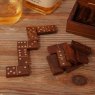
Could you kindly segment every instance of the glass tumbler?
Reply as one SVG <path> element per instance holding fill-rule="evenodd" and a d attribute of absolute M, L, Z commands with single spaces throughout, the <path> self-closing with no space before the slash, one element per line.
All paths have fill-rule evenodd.
<path fill-rule="evenodd" d="M 22 14 L 22 0 L 0 0 L 0 25 L 5 24 L 13 24 L 17 22 L 20 18 Z"/>

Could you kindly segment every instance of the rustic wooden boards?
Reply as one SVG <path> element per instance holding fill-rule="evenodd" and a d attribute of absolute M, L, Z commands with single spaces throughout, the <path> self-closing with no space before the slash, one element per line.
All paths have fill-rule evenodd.
<path fill-rule="evenodd" d="M 10 26 L 0 26 L 0 94 L 2 93 L 5 95 L 94 95 L 95 93 L 95 40 L 93 40 L 75 35 L 68 33 L 66 33 L 66 25 L 67 19 L 72 8 L 74 4 L 75 0 L 64 0 L 62 6 L 52 14 L 47 16 L 44 16 L 33 12 L 26 9 L 24 10 L 24 14 L 21 20 L 21 21 L 14 25 Z M 70 43 L 72 41 L 70 40 L 75 40 L 92 47 L 93 51 L 93 55 L 90 58 L 90 62 L 89 64 L 74 71 L 68 74 L 63 74 L 59 76 L 53 76 L 51 72 L 48 64 L 46 60 L 46 56 L 48 55 L 46 48 L 47 46 L 58 43 L 66 42 Z M 55 24 L 58 26 L 59 30 L 60 31 L 56 34 L 48 35 L 41 36 L 41 48 L 37 51 L 35 51 L 31 52 L 31 56 L 32 64 L 31 63 L 32 69 L 32 75 L 28 77 L 15 78 L 7 79 L 5 76 L 5 67 L 10 65 L 16 65 L 18 64 L 17 57 L 17 52 L 16 48 L 17 44 L 16 44 L 18 40 L 27 40 L 27 37 L 25 27 L 29 25 L 42 25 L 44 24 Z M 89 80 L 87 85 L 83 87 L 79 87 L 74 85 L 71 81 L 71 76 L 78 74 L 85 75 L 88 79 Z"/>

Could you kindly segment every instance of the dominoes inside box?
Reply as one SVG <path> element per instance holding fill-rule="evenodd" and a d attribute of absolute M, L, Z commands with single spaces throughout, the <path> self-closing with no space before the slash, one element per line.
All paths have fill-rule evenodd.
<path fill-rule="evenodd" d="M 94 39 L 95 39 L 95 0 L 77 0 L 73 8 L 69 17 L 67 21 L 67 26 L 66 31 L 70 33 L 73 33 L 77 35 L 88 37 Z"/>

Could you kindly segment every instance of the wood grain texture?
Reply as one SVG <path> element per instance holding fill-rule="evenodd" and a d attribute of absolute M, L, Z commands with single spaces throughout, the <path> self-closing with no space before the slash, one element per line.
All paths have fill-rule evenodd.
<path fill-rule="evenodd" d="M 24 12 L 22 17 L 20 21 L 17 23 L 11 26 L 0 26 L 0 95 L 95 95 L 95 40 L 93 40 L 83 37 L 78 36 L 73 34 L 67 33 L 66 32 L 66 25 L 67 19 L 72 8 L 75 2 L 75 0 L 63 0 L 63 3 L 58 10 L 56 10 L 53 14 L 45 16 L 39 14 L 31 11 L 28 9 L 24 9 Z M 48 55 L 47 50 L 47 46 L 58 43 L 66 42 L 70 43 L 71 41 L 72 40 L 78 41 L 89 46 L 93 49 L 93 53 L 90 57 L 90 63 L 68 74 L 64 74 L 56 76 L 53 76 L 50 70 L 49 66 L 47 62 L 46 57 Z M 32 63 L 31 68 L 32 66 L 32 72 L 31 76 L 28 77 L 12 78 L 9 79 L 5 77 L 5 68 L 6 66 L 17 65 L 17 53 L 16 42 L 19 40 L 27 40 L 27 37 L 25 27 L 29 25 L 46 25 L 49 24 L 55 24 L 58 26 L 59 32 L 56 34 L 46 35 L 40 36 L 40 39 L 41 47 L 39 50 L 35 51 L 31 51 L 31 57 Z M 72 76 L 76 74 L 80 74 L 86 76 L 88 79 L 88 84 L 82 87 L 78 86 L 75 86 L 71 81 Z"/>

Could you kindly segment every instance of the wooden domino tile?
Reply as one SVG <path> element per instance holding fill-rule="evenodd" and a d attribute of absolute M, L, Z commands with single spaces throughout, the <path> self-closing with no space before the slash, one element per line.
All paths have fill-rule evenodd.
<path fill-rule="evenodd" d="M 55 54 L 57 51 L 57 45 L 51 45 L 53 46 L 48 46 L 47 49 L 49 54 Z"/>
<path fill-rule="evenodd" d="M 30 67 L 26 65 L 22 66 L 17 66 L 17 75 L 20 76 L 29 76 L 30 74 Z"/>
<path fill-rule="evenodd" d="M 58 30 L 56 26 L 57 25 L 47 25 L 45 26 L 37 26 L 37 33 L 38 35 L 49 34 L 56 33 Z"/>
<path fill-rule="evenodd" d="M 30 75 L 30 71 L 31 73 L 30 68 L 30 67 L 26 65 L 22 66 L 10 66 L 6 67 L 6 76 L 7 78 L 14 77 L 22 76 L 26 76 Z"/>
<path fill-rule="evenodd" d="M 74 51 L 76 52 L 76 57 L 78 65 L 79 64 L 88 64 L 89 62 L 88 56 L 87 55 L 83 53 L 78 51 L 79 50 Z"/>
<path fill-rule="evenodd" d="M 75 51 L 76 50 L 77 50 L 82 52 L 86 54 L 86 55 L 90 55 L 92 52 L 91 48 L 85 45 L 75 41 L 72 41 L 71 45 Z"/>
<path fill-rule="evenodd" d="M 20 50 L 22 51 L 18 51 L 18 65 L 30 65 L 31 64 L 30 57 L 30 53 L 27 49 L 24 51 Z"/>
<path fill-rule="evenodd" d="M 16 67 L 17 66 L 9 66 L 7 67 L 6 68 L 6 75 L 7 79 L 9 77 L 16 77 L 17 76 Z"/>
<path fill-rule="evenodd" d="M 77 64 L 75 56 L 75 52 L 74 51 L 70 45 L 66 43 L 62 43 L 64 44 L 61 44 L 62 49 L 63 48 L 65 56 L 67 61 L 73 64 Z"/>
<path fill-rule="evenodd" d="M 36 27 L 31 27 L 33 26 L 29 27 L 26 27 L 28 38 L 30 41 L 38 41 L 39 39 L 39 35 L 38 37 Z"/>
<path fill-rule="evenodd" d="M 62 68 L 60 68 L 57 56 L 56 54 L 52 54 L 52 55 L 47 56 L 47 60 L 51 70 L 54 76 L 55 75 L 65 72 L 64 71 Z"/>
<path fill-rule="evenodd" d="M 18 59 L 18 64 L 19 66 L 26 65 L 30 65 L 31 64 L 30 59 L 30 51 L 27 50 L 28 45 L 27 41 L 18 41 L 17 44 L 18 49 L 17 47 Z M 23 47 L 22 48 L 22 46 L 23 46 Z"/>
<path fill-rule="evenodd" d="M 61 45 L 57 45 L 57 54 L 59 63 L 61 68 L 65 69 L 66 68 L 67 68 L 71 66 L 71 63 L 67 61 L 65 56 L 64 51 L 60 46 Z"/>

